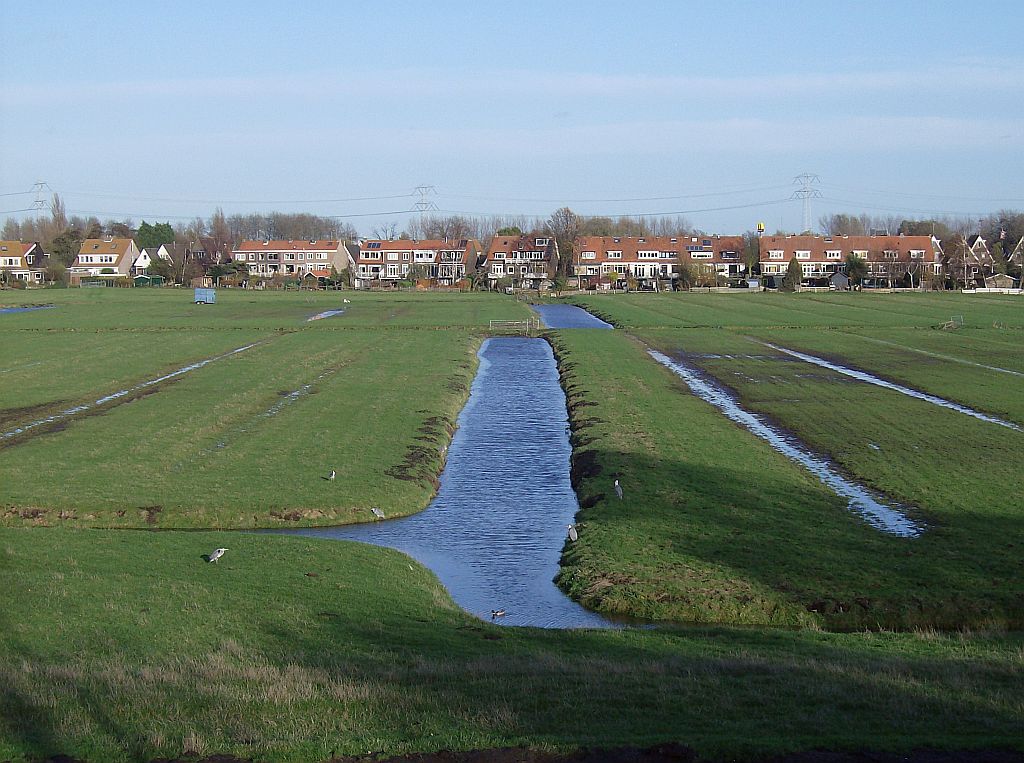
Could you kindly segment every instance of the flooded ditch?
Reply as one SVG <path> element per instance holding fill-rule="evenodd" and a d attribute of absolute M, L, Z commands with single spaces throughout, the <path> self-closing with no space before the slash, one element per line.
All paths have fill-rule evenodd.
<path fill-rule="evenodd" d="M 840 474 L 826 458 L 811 451 L 800 442 L 767 423 L 755 414 L 744 409 L 732 395 L 721 386 L 704 377 L 697 370 L 654 350 L 648 349 L 650 356 L 683 379 L 694 394 L 717 408 L 730 419 L 765 441 L 773 448 L 811 472 L 836 494 L 846 499 L 850 508 L 872 526 L 884 532 L 903 537 L 914 537 L 920 534 L 923 528 L 903 514 L 895 504 L 889 504 L 886 500 Z"/>
<path fill-rule="evenodd" d="M 961 404 L 880 378 L 862 370 L 850 368 L 827 360 L 823 358 L 783 347 L 767 342 L 761 342 L 767 347 L 803 361 L 821 367 L 866 383 L 881 387 L 987 422 L 1018 431 L 1024 431 L 1021 427 L 1014 423 L 981 412 Z"/>
<path fill-rule="evenodd" d="M 341 308 L 342 309 L 333 309 L 324 311 L 307 318 L 307 322 L 315 321 L 345 314 L 345 309 Z"/>
<path fill-rule="evenodd" d="M 44 305 L 36 305 L 13 307 L 0 307 L 0 314 L 8 314 L 28 312 L 49 309 L 54 309 L 57 305 L 49 304 Z"/>
<path fill-rule="evenodd" d="M 494 619 L 495 623 L 555 628 L 614 627 L 613 623 L 568 598 L 554 584 L 567 529 L 579 507 L 570 480 L 568 414 L 552 350 L 545 340 L 533 338 L 492 338 L 485 341 L 478 354 L 480 365 L 448 452 L 437 496 L 423 512 L 407 517 L 340 527 L 274 531 L 313 537 L 360 541 L 403 551 L 433 570 L 461 608 L 488 621 L 494 611 L 505 612 Z"/>
<path fill-rule="evenodd" d="M 541 316 L 546 327 L 557 329 L 575 329 L 579 328 L 612 329 L 612 325 L 600 319 L 583 309 L 574 305 L 562 304 L 537 304 L 530 307 Z"/>

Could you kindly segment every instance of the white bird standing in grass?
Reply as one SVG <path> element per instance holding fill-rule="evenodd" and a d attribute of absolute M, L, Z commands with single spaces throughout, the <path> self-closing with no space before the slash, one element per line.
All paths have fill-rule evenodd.
<path fill-rule="evenodd" d="M 332 481 L 335 480 L 336 475 L 336 471 L 333 469 L 329 472 L 328 480 Z"/>
<path fill-rule="evenodd" d="M 383 511 L 376 507 L 372 507 L 371 512 L 379 519 L 384 519 L 385 515 Z"/>
<path fill-rule="evenodd" d="M 567 525 L 568 531 L 568 537 L 570 541 L 574 542 L 578 540 L 578 534 L 577 530 L 575 526 L 571 524 Z"/>
<path fill-rule="evenodd" d="M 621 485 L 617 477 L 614 482 L 614 488 L 617 496 L 619 500 L 623 500 L 623 490 Z"/>
<path fill-rule="evenodd" d="M 213 563 L 217 562 L 224 554 L 229 549 L 225 548 L 216 548 L 208 557 L 208 562 Z"/>

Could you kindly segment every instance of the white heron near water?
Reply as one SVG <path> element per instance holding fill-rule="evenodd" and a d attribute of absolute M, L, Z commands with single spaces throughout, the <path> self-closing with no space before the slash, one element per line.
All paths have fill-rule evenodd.
<path fill-rule="evenodd" d="M 369 510 L 379 519 L 384 519 L 386 516 L 384 512 L 380 509 L 376 507 L 373 507 Z"/>
<path fill-rule="evenodd" d="M 224 554 L 229 549 L 225 548 L 218 548 L 208 555 L 208 562 L 212 563 L 216 563 Z"/>
<path fill-rule="evenodd" d="M 614 482 L 614 489 L 619 500 L 623 500 L 623 490 L 621 485 L 617 477 Z"/>
<path fill-rule="evenodd" d="M 578 540 L 578 534 L 577 530 L 575 526 L 571 524 L 567 525 L 568 531 L 568 537 L 570 541 L 574 542 Z"/>

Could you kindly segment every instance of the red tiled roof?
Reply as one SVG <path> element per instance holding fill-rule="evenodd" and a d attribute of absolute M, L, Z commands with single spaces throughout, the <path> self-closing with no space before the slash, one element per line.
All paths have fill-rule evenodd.
<path fill-rule="evenodd" d="M 826 251 L 840 251 L 843 259 L 852 252 L 866 252 L 868 260 L 881 259 L 884 252 L 896 252 L 898 260 L 910 260 L 910 251 L 924 251 L 928 256 L 934 253 L 932 238 L 926 235 L 922 236 L 891 235 L 885 236 L 837 236 L 829 237 L 810 235 L 794 235 L 790 236 L 762 236 L 760 240 L 760 261 L 768 261 L 770 251 L 783 251 L 783 259 L 787 261 L 795 256 L 795 251 L 809 251 L 808 261 L 815 262 L 826 261 Z"/>
<path fill-rule="evenodd" d="M 315 251 L 338 250 L 341 241 L 335 240 L 273 240 L 265 242 L 261 240 L 242 241 L 234 251 L 240 252 L 293 250 L 298 251 Z"/>
<path fill-rule="evenodd" d="M 723 253 L 734 252 L 739 256 L 728 261 L 734 261 L 743 255 L 744 247 L 743 237 L 738 235 L 715 235 L 663 236 L 581 236 L 576 242 L 576 261 L 581 262 L 581 252 L 595 252 L 595 258 L 585 262 L 598 263 L 609 261 L 606 255 L 608 251 L 621 252 L 621 257 L 616 257 L 615 262 L 638 262 L 640 251 L 676 252 L 684 261 L 692 251 L 713 254 L 712 258 L 704 262 L 715 262 L 721 260 Z"/>

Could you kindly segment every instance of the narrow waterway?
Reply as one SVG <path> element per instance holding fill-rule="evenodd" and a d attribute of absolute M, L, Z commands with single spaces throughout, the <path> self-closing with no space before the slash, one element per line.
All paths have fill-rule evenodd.
<path fill-rule="evenodd" d="M 542 338 L 493 338 L 485 341 L 479 353 L 480 366 L 451 443 L 437 496 L 426 510 L 408 517 L 340 527 L 291 530 L 285 532 L 315 537 L 360 541 L 401 550 L 433 570 L 461 608 L 489 621 L 493 610 L 504 611 L 495 623 L 556 628 L 615 627 L 611 622 L 569 599 L 553 584 L 569 525 L 579 508 L 569 475 L 568 413 L 551 347 Z"/>
<path fill-rule="evenodd" d="M 872 526 L 884 532 L 903 537 L 913 537 L 922 533 L 922 528 L 903 514 L 895 504 L 889 504 L 880 496 L 874 494 L 866 488 L 844 477 L 822 456 L 814 453 L 794 438 L 785 434 L 742 407 L 736 399 L 722 387 L 683 363 L 654 350 L 648 350 L 649 355 L 684 380 L 694 394 L 715 406 L 729 418 L 741 425 L 783 454 L 815 475 L 834 492 L 847 500 L 849 508 L 861 516 Z"/>
<path fill-rule="evenodd" d="M 583 309 L 574 305 L 564 304 L 537 304 L 531 306 L 541 317 L 546 327 L 557 329 L 595 328 L 600 329 L 613 329 L 612 325 L 600 319 Z"/>
<path fill-rule="evenodd" d="M 827 360 L 823 358 L 783 347 L 767 342 L 762 342 L 765 346 L 814 365 L 825 368 L 858 380 L 894 391 L 974 418 L 1018 431 L 1024 431 L 1016 424 L 978 411 L 969 407 L 902 385 L 882 379 L 862 370 L 850 368 Z"/>

